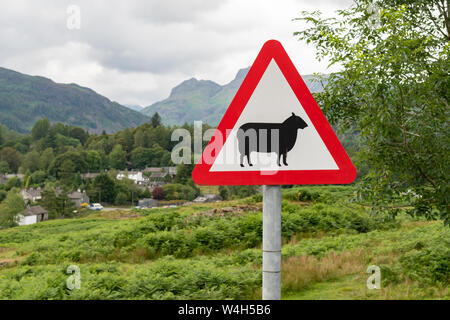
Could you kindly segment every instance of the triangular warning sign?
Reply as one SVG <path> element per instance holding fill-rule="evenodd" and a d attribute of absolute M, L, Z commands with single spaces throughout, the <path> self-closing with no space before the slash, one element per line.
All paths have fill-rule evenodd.
<path fill-rule="evenodd" d="M 193 180 L 200 185 L 270 185 L 307 184 L 340 184 L 351 183 L 356 177 L 356 169 L 335 134 L 298 72 L 279 41 L 271 40 L 265 43 L 226 112 L 192 174 Z"/>

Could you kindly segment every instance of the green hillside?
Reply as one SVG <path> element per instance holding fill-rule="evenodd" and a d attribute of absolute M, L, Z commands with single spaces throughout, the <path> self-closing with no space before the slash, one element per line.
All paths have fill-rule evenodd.
<path fill-rule="evenodd" d="M 60 219 L 0 231 L 0 299 L 261 299 L 261 263 L 262 215 L 260 198 L 255 196 L 247 199 L 163 209 L 92 212 L 74 219 Z M 395 221 L 369 214 L 370 209 L 362 205 L 350 202 L 354 189 L 349 186 L 284 188 L 282 208 L 282 299 L 449 299 L 450 259 L 449 230 L 440 221 L 426 222 L 400 214 Z M 369 290 L 365 284 L 369 275 L 365 272 L 371 264 L 381 268 L 381 290 Z M 66 285 L 68 277 L 67 269 L 70 265 L 79 267 L 81 275 L 80 289 L 69 290 Z"/>
<path fill-rule="evenodd" d="M 110 100 L 98 94 L 92 90 L 75 84 L 60 84 L 43 77 L 26 75 L 4 68 L 0 68 L 0 125 L 5 125 L 10 129 L 20 132 L 28 132 L 37 119 L 47 118 L 52 122 L 60 122 L 83 127 L 91 132 L 100 133 L 104 130 L 108 132 L 114 132 L 139 125 L 148 120 L 139 113 Z"/>
<path fill-rule="evenodd" d="M 168 98 L 145 108 L 140 112 L 150 116 L 157 112 L 161 115 L 164 124 L 173 125 L 181 125 L 186 122 L 191 123 L 196 120 L 201 120 L 211 125 L 217 125 L 228 107 L 244 79 L 249 69 L 249 68 L 239 70 L 239 71 L 234 79 L 229 83 L 222 86 L 212 81 L 206 80 L 199 80 L 192 78 L 183 82 L 174 88 Z M 320 83 L 312 81 L 313 75 L 306 75 L 302 76 L 312 93 L 322 90 Z"/>

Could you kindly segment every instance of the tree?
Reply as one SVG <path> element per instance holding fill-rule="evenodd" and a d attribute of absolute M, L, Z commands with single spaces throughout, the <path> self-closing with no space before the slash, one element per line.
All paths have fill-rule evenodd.
<path fill-rule="evenodd" d="M 94 150 L 88 150 L 86 153 L 86 160 L 89 171 L 99 171 L 103 166 L 102 159 L 98 151 Z"/>
<path fill-rule="evenodd" d="M 46 172 L 41 170 L 40 170 L 33 172 L 31 175 L 31 180 L 33 184 L 41 184 L 45 182 L 46 176 Z"/>
<path fill-rule="evenodd" d="M 0 228 L 7 228 L 11 227 L 16 226 L 18 222 L 17 219 L 17 214 L 25 210 L 25 203 L 20 195 L 14 191 L 10 191 L 7 195 L 5 199 L 0 205 Z"/>
<path fill-rule="evenodd" d="M 315 45 L 319 59 L 327 58 L 331 64 L 342 65 L 342 71 L 331 74 L 328 78 L 324 91 L 316 96 L 327 117 L 334 125 L 342 130 L 353 128 L 360 132 L 362 147 L 361 159 L 368 164 L 369 170 L 362 183 L 361 192 L 374 202 L 374 208 L 396 213 L 388 206 L 393 200 L 408 194 L 414 209 L 413 213 L 425 215 L 430 218 L 434 216 L 433 210 L 437 210 L 446 223 L 450 223 L 450 214 L 448 209 L 450 138 L 448 127 L 450 95 L 449 59 L 450 25 L 449 2 L 441 0 L 405 0 L 356 0 L 353 6 L 338 13 L 338 18 L 325 19 L 318 13 L 304 13 L 302 19 L 309 23 L 310 27 L 294 34 L 300 38 Z M 374 16 L 373 10 L 379 8 Z"/>
<path fill-rule="evenodd" d="M 149 190 L 149 188 L 145 188 L 145 189 L 142 193 L 142 195 L 141 193 L 142 198 L 150 198 L 152 196 Z"/>
<path fill-rule="evenodd" d="M 194 200 L 197 194 L 195 189 L 190 186 L 179 184 L 168 184 L 163 187 L 165 198 L 165 199 L 170 200 L 187 200 L 189 201 Z"/>
<path fill-rule="evenodd" d="M 144 168 L 148 165 L 151 165 L 152 159 L 153 157 L 152 150 L 148 148 L 141 147 L 137 147 L 131 152 L 130 159 L 133 165 L 133 168 Z"/>
<path fill-rule="evenodd" d="M 14 188 L 21 188 L 22 186 L 22 181 L 17 177 L 10 177 L 12 178 L 8 179 L 5 185 L 6 190 L 10 190 Z"/>
<path fill-rule="evenodd" d="M 52 148 L 47 148 L 42 152 L 40 160 L 40 169 L 45 171 L 47 170 L 54 159 L 54 155 L 53 150 Z"/>
<path fill-rule="evenodd" d="M 192 172 L 195 166 L 195 164 L 186 164 L 182 163 L 177 166 L 177 173 L 174 179 L 174 183 L 186 184 L 188 181 L 192 180 Z"/>
<path fill-rule="evenodd" d="M 157 113 L 159 112 L 155 112 L 151 118 L 151 123 L 154 128 L 155 128 L 161 125 L 161 118 L 159 114 Z"/>
<path fill-rule="evenodd" d="M 164 189 L 161 187 L 155 187 L 152 191 L 152 195 L 153 199 L 159 200 L 163 200 L 165 197 Z"/>
<path fill-rule="evenodd" d="M 219 186 L 219 194 L 222 198 L 223 200 L 227 200 L 229 197 L 229 192 L 227 186 Z"/>
<path fill-rule="evenodd" d="M 9 164 L 5 161 L 0 161 L 0 174 L 8 173 L 10 171 L 9 166 Z"/>
<path fill-rule="evenodd" d="M 42 192 L 41 206 L 47 210 L 49 214 L 49 218 L 53 219 L 63 217 L 72 217 L 76 208 L 74 203 L 69 198 L 66 192 L 60 190 L 57 195 L 54 190 L 50 188 L 45 188 Z"/>
<path fill-rule="evenodd" d="M 75 176 L 76 171 L 75 170 L 75 165 L 71 160 L 67 159 L 65 159 L 62 163 L 60 167 L 58 172 L 58 176 L 61 180 L 61 184 L 62 183 L 66 186 L 72 186 L 74 181 L 73 180 Z"/>
<path fill-rule="evenodd" d="M 115 204 L 118 205 L 122 205 L 126 204 L 128 197 L 128 195 L 127 194 L 123 192 L 119 192 L 116 197 L 115 200 Z"/>
<path fill-rule="evenodd" d="M 33 127 L 31 131 L 31 134 L 34 141 L 35 139 L 35 141 L 45 137 L 48 133 L 50 126 L 50 124 L 49 119 L 45 118 L 46 119 L 41 119 L 36 122 Z"/>
<path fill-rule="evenodd" d="M 125 168 L 126 164 L 126 157 L 127 153 L 123 149 L 121 145 L 117 144 L 113 149 L 110 154 L 109 157 L 109 164 L 111 168 L 119 169 L 121 170 Z"/>
<path fill-rule="evenodd" d="M 60 177 L 60 173 L 62 170 L 62 166 L 65 161 L 71 161 L 74 166 L 73 172 L 78 172 L 83 173 L 87 171 L 88 167 L 86 162 L 84 153 L 74 149 L 70 149 L 70 150 L 64 153 L 60 154 L 53 160 L 48 169 L 49 173 L 55 176 Z M 66 172 L 69 170 L 65 170 Z"/>
<path fill-rule="evenodd" d="M 13 148 L 9 147 L 5 147 L 0 150 L 0 161 L 4 161 L 8 163 L 9 167 L 13 172 L 17 172 L 17 171 L 21 164 L 22 158 L 21 154 L 16 150 Z"/>
<path fill-rule="evenodd" d="M 87 140 L 89 136 L 89 134 L 83 129 L 79 127 L 72 127 L 69 133 L 69 137 L 77 139 L 84 145 Z"/>
<path fill-rule="evenodd" d="M 92 186 L 91 193 L 97 194 L 97 198 L 99 202 L 105 201 L 105 202 L 109 203 L 113 203 L 115 199 L 116 195 L 115 188 L 115 184 L 114 180 L 110 178 L 107 174 L 103 173 L 102 173 L 95 178 Z"/>
<path fill-rule="evenodd" d="M 23 171 L 21 172 L 29 170 L 31 172 L 38 171 L 41 166 L 41 157 L 39 153 L 37 151 L 33 150 L 34 151 L 31 151 L 25 155 L 21 166 Z"/>

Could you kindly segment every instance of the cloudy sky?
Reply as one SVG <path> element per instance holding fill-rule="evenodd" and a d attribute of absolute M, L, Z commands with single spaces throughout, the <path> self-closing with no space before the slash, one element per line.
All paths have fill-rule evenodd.
<path fill-rule="evenodd" d="M 46 76 L 57 82 L 78 84 L 89 87 L 113 100 L 123 104 L 139 104 L 145 106 L 167 97 L 171 89 L 182 81 L 191 77 L 212 80 L 222 85 L 232 80 L 239 69 L 251 65 L 263 43 L 270 38 L 280 40 L 301 74 L 309 74 L 315 72 L 329 72 L 326 61 L 319 62 L 315 58 L 314 48 L 294 38 L 291 33 L 304 27 L 303 22 L 291 21 L 303 11 L 321 10 L 326 15 L 332 15 L 335 10 L 348 7 L 353 0 L 182 0 L 96 0 L 92 1 L 62 0 L 0 0 L 0 39 L 2 46 L 0 53 L 0 66 L 28 74 Z M 69 8 L 75 4 L 80 10 L 80 29 L 70 27 L 76 26 L 75 13 Z"/>

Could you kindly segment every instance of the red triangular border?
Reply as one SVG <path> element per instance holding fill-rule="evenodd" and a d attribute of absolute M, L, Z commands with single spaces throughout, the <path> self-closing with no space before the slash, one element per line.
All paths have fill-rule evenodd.
<path fill-rule="evenodd" d="M 193 171 L 192 176 L 194 182 L 200 185 L 288 185 L 295 184 L 299 185 L 306 184 L 345 184 L 353 182 L 357 174 L 356 169 L 335 134 L 294 65 L 279 41 L 269 40 L 263 46 L 244 80 L 223 117 L 217 129 L 225 137 L 226 130 L 233 128 L 258 84 L 271 60 L 274 59 L 319 134 L 338 166 L 339 170 L 291 170 L 279 171 L 271 175 L 261 175 L 260 171 L 239 171 L 213 172 L 209 171 L 212 165 L 200 159 Z M 218 157 L 219 149 L 214 156 Z"/>

